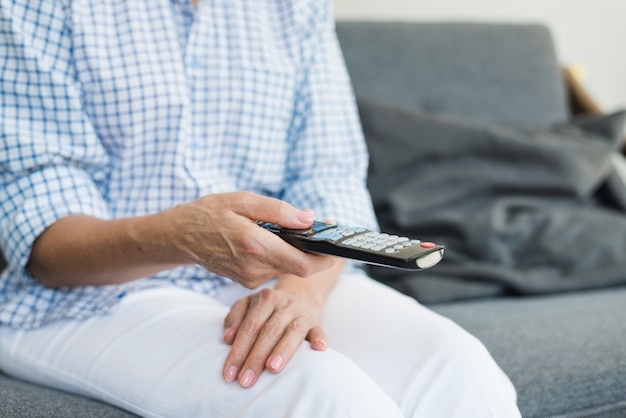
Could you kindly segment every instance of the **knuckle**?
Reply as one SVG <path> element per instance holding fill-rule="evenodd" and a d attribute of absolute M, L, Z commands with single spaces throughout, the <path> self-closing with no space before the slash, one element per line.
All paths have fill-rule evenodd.
<path fill-rule="evenodd" d="M 248 191 L 238 191 L 233 193 L 233 198 L 235 202 L 239 205 L 244 206 L 244 207 L 248 205 L 252 198 L 253 193 L 252 193 Z"/>
<path fill-rule="evenodd" d="M 306 277 L 310 276 L 313 272 L 313 268 L 311 263 L 307 262 L 307 260 L 306 259 L 302 259 L 300 260 L 294 264 L 294 272 L 297 276 L 302 277 Z"/>
<path fill-rule="evenodd" d="M 282 336 L 284 332 L 284 327 L 279 324 L 275 323 L 268 323 L 264 326 L 263 331 L 263 333 L 267 336 L 274 340 Z"/>
<path fill-rule="evenodd" d="M 260 324 L 257 321 L 253 320 L 245 320 L 241 325 L 238 332 L 243 334 L 244 336 L 249 337 L 255 337 L 258 333 L 260 328 Z"/>
<path fill-rule="evenodd" d="M 258 294 L 259 300 L 263 303 L 267 303 L 273 301 L 273 300 L 275 296 L 275 292 L 273 289 L 269 288 L 263 288 Z"/>
<path fill-rule="evenodd" d="M 293 314 L 298 311 L 297 310 L 299 306 L 299 305 L 295 298 L 291 296 L 285 298 L 281 308 L 284 314 L 294 316 Z"/>
<path fill-rule="evenodd" d="M 252 290 L 256 289 L 259 286 L 266 280 L 264 279 L 248 279 L 244 281 L 243 280 L 242 285 L 246 288 Z"/>
<path fill-rule="evenodd" d="M 291 333 L 299 335 L 304 335 L 308 332 L 306 324 L 306 321 L 301 317 L 297 317 L 288 324 L 287 327 L 288 332 Z"/>
<path fill-rule="evenodd" d="M 282 219 L 282 218 L 288 214 L 290 207 L 290 205 L 286 202 L 282 200 L 278 199 L 273 199 L 273 206 L 274 204 L 273 210 L 274 210 L 277 217 Z"/>
<path fill-rule="evenodd" d="M 253 282 L 256 275 L 256 270 L 253 266 L 247 265 L 243 265 L 240 269 L 240 275 L 243 280 L 243 282 L 249 284 Z"/>
<path fill-rule="evenodd" d="M 247 366 L 258 372 L 263 369 L 265 364 L 266 358 L 261 353 L 253 352 L 252 351 L 246 360 L 246 364 L 244 368 Z"/>

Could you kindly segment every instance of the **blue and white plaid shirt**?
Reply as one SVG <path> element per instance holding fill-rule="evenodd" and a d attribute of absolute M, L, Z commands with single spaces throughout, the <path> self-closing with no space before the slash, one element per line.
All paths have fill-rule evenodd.
<path fill-rule="evenodd" d="M 182 267 L 123 285 L 54 290 L 41 286 L 25 269 L 33 241 L 50 225 L 65 215 L 83 214 L 104 218 L 130 217 L 156 212 L 210 193 L 247 190 L 283 199 L 300 208 L 313 208 L 319 218 L 332 218 L 339 222 L 375 228 L 376 224 L 365 185 L 367 157 L 352 92 L 334 32 L 331 6 L 329 0 L 201 0 L 196 11 L 188 0 L 19 0 L 0 0 L 0 243 L 9 264 L 0 277 L 0 323 L 20 328 L 32 328 L 60 318 L 84 318 L 109 311 L 124 294 L 138 289 L 170 283 L 209 294 L 226 281 L 196 266 Z"/>

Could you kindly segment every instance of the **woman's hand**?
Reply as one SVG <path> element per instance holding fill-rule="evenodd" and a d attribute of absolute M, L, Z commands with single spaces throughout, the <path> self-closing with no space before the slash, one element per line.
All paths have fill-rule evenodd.
<path fill-rule="evenodd" d="M 266 288 L 259 292 L 239 300 L 234 305 L 225 320 L 224 342 L 233 345 L 224 366 L 224 378 L 228 383 L 238 380 L 242 387 L 247 388 L 253 386 L 261 372 L 266 369 L 274 373 L 280 372 L 304 340 L 309 340 L 314 350 L 325 350 L 327 343 L 325 334 L 318 319 L 319 313 L 317 308 L 292 295 L 281 290 Z"/>
<path fill-rule="evenodd" d="M 225 381 L 232 382 L 237 379 L 242 387 L 249 388 L 255 383 L 259 375 L 266 369 L 273 373 L 278 373 L 283 369 L 304 340 L 308 340 L 312 349 L 322 351 L 327 348 L 327 338 L 318 318 L 327 296 L 335 284 L 343 267 L 343 261 L 335 257 L 325 256 L 333 266 L 329 269 L 305 279 L 291 275 L 280 276 L 273 290 L 266 288 L 257 293 L 236 301 L 225 319 L 224 341 L 232 346 L 223 370 Z"/>
<path fill-rule="evenodd" d="M 300 211 L 283 201 L 262 196 L 248 192 L 207 195 L 193 202 L 180 205 L 163 213 L 168 217 L 164 218 L 173 228 L 173 234 L 176 238 L 174 244 L 190 261 L 201 265 L 211 272 L 230 278 L 248 288 L 254 288 L 269 279 L 286 273 L 306 277 L 330 267 L 332 263 L 327 258 L 303 252 L 284 242 L 281 238 L 257 225 L 255 221 L 259 220 L 278 224 L 286 228 L 301 229 L 309 227 L 315 218 L 311 210 Z"/>

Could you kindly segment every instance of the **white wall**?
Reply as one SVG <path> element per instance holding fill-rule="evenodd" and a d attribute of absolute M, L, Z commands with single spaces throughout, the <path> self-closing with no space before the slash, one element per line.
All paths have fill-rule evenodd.
<path fill-rule="evenodd" d="M 338 19 L 351 20 L 424 21 L 461 21 L 536 22 L 546 24 L 552 31 L 560 60 L 565 65 L 580 66 L 583 84 L 604 110 L 608 111 L 626 107 L 626 0 L 335 0 L 335 14 Z"/>

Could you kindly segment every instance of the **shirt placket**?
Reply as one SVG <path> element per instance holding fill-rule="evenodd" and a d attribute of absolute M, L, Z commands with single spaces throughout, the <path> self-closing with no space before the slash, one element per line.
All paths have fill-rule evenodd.
<path fill-rule="evenodd" d="M 187 83 L 187 87 L 190 98 L 191 110 L 190 114 L 192 121 L 189 132 L 188 130 L 189 138 L 188 146 L 192 154 L 199 149 L 200 145 L 198 138 L 199 134 L 194 123 L 196 111 L 196 106 L 198 98 L 198 91 L 197 86 L 200 68 L 200 57 L 196 54 L 197 48 L 197 35 L 195 29 L 197 25 L 192 22 L 190 26 L 190 31 L 188 35 L 188 41 L 184 51 L 185 51 L 183 59 L 184 61 Z"/>
<path fill-rule="evenodd" d="M 188 114 L 188 120 L 184 127 L 184 133 L 187 159 L 189 163 L 193 164 L 194 156 L 194 152 L 198 149 L 200 145 L 197 139 L 197 134 L 194 124 L 194 105 L 197 99 L 197 92 L 195 87 L 198 76 L 199 65 L 199 58 L 195 52 L 197 49 L 197 38 L 196 34 L 197 30 L 197 10 L 195 10 L 191 0 L 173 0 L 172 5 L 176 20 L 179 44 L 181 52 L 190 108 Z"/>

